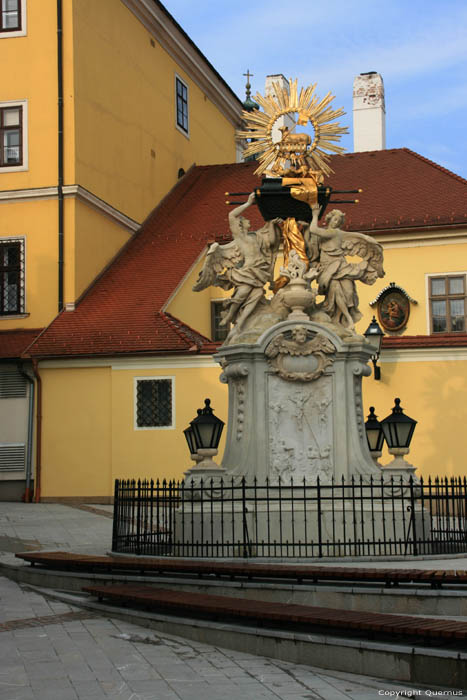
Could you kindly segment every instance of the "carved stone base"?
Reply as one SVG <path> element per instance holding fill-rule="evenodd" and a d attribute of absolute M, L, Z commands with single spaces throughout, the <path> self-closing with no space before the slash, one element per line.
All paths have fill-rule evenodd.
<path fill-rule="evenodd" d="M 215 357 L 224 369 L 221 380 L 229 384 L 229 412 L 227 441 L 222 464 L 229 477 L 245 477 L 250 484 L 255 477 L 261 483 L 293 478 L 296 483 L 305 479 L 312 483 L 318 476 L 325 482 L 331 479 L 349 478 L 353 475 L 380 478 L 382 469 L 371 458 L 367 443 L 362 407 L 361 384 L 362 376 L 372 373 L 367 364 L 374 352 L 364 338 L 353 334 L 349 339 L 340 337 L 327 326 L 308 321 L 295 322 L 289 319 L 267 330 L 255 343 L 223 346 Z"/>

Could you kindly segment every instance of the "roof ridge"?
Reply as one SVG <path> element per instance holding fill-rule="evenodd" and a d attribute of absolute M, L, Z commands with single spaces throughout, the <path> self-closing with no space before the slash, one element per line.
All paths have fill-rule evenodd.
<path fill-rule="evenodd" d="M 412 150 L 406 147 L 400 149 L 415 157 L 442 172 L 454 178 L 462 183 L 467 185 L 467 180 L 461 176 L 448 169 Z"/>

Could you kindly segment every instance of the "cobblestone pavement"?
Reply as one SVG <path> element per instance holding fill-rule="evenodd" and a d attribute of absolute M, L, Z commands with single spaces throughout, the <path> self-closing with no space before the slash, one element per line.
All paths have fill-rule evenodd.
<path fill-rule="evenodd" d="M 406 696 L 416 688 L 365 677 L 322 670 L 228 650 L 163 634 L 115 619 L 102 616 L 51 600 L 6 578 L 0 577 L 0 700 L 205 700 L 357 700 L 376 699 L 405 690 Z"/>

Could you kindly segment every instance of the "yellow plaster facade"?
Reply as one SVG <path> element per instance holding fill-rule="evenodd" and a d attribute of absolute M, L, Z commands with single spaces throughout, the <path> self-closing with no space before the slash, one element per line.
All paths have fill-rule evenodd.
<path fill-rule="evenodd" d="M 0 87 L 0 109 L 20 103 L 23 109 L 21 167 L 0 167 L 0 243 L 20 242 L 24 253 L 21 270 L 22 302 L 17 314 L 0 308 L 0 332 L 48 327 L 61 308 L 72 310 L 81 296 L 139 228 L 149 213 L 193 164 L 232 163 L 236 158 L 235 130 L 240 126 L 241 103 L 166 11 L 155 3 L 148 8 L 143 0 L 134 0 L 130 5 L 120 0 L 22 0 L 26 21 L 20 36 L 0 32 L 0 59 L 3 66 L 14 66 L 14 70 L 4 71 Z M 106 496 L 112 491 L 112 456 L 130 455 L 130 449 L 113 446 L 111 405 L 112 385 L 110 370 L 61 371 L 44 375 L 42 492 L 49 497 L 73 495 Z M 59 97 L 58 4 L 62 7 L 63 155 L 62 180 L 59 171 Z M 176 76 L 187 86 L 188 131 L 177 127 Z M 59 241 L 60 199 L 63 204 L 63 282 L 60 286 Z M 154 446 L 148 434 L 128 443 L 140 455 Z M 0 419 L 10 411 L 8 402 L 0 401 Z M 75 397 L 81 417 L 67 404 Z M 19 478 L 24 475 L 3 473 L 1 478 Z M 1 442 L 13 442 L 3 430 Z M 27 399 L 23 399 L 24 416 L 27 412 Z M 66 461 L 68 449 L 75 453 Z"/>
<path fill-rule="evenodd" d="M 185 171 L 195 162 L 204 164 L 235 161 L 235 129 L 239 124 L 241 105 L 205 60 L 194 48 L 180 61 L 176 49 L 163 45 L 169 27 L 183 46 L 189 42 L 163 13 L 148 27 L 142 22 L 142 3 L 135 2 L 133 12 L 120 0 L 63 0 L 63 164 L 64 228 L 63 305 L 73 305 L 104 267 L 109 263 L 154 207 L 176 183 L 181 169 Z M 43 327 L 57 314 L 59 302 L 58 281 L 58 137 L 57 0 L 23 0 L 27 19 L 26 36 L 0 36 L 0 59 L 3 65 L 15 65 L 15 71 L 5 71 L 0 88 L 0 107 L 23 100 L 24 167 L 0 169 L 0 244 L 5 238 L 20 237 L 25 241 L 25 307 L 20 317 L 0 313 L 0 330 Z M 176 127 L 176 75 L 188 86 L 188 134 Z M 198 78 L 204 73 L 204 79 L 216 85 L 209 96 Z"/>

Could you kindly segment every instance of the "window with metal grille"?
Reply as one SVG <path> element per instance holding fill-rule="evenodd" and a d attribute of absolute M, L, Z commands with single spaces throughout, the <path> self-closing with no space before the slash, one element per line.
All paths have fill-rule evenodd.
<path fill-rule="evenodd" d="M 430 303 L 431 333 L 437 333 L 466 332 L 466 306 L 465 275 L 430 277 Z"/>
<path fill-rule="evenodd" d="M 15 104 L 10 106 L 0 108 L 0 167 L 5 167 L 18 166 L 23 164 L 23 105 Z"/>
<path fill-rule="evenodd" d="M 222 319 L 222 314 L 225 310 L 223 301 L 219 300 L 220 301 L 211 301 L 211 337 L 213 341 L 224 341 L 228 334 L 229 330 L 227 327 L 219 326 Z"/>
<path fill-rule="evenodd" d="M 173 382 L 172 378 L 165 378 L 163 379 L 136 379 L 136 428 L 173 428 Z"/>
<path fill-rule="evenodd" d="M 178 77 L 176 77 L 176 122 L 178 127 L 187 134 L 189 130 L 188 117 L 188 86 Z"/>
<path fill-rule="evenodd" d="M 1 0 L 0 25 L 0 32 L 8 32 L 21 30 L 22 17 L 21 8 L 21 0 Z"/>
<path fill-rule="evenodd" d="M 24 239 L 12 239 L 0 240 L 0 316 L 5 315 L 12 315 L 24 313 Z"/>

